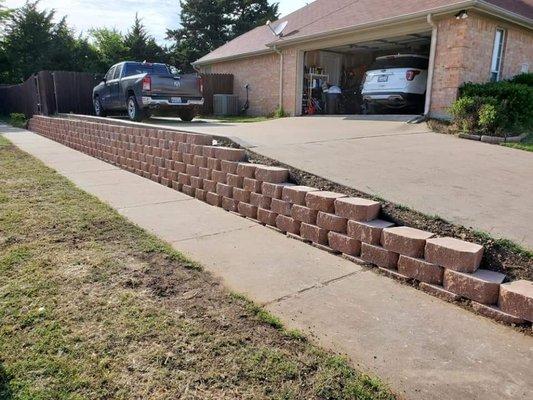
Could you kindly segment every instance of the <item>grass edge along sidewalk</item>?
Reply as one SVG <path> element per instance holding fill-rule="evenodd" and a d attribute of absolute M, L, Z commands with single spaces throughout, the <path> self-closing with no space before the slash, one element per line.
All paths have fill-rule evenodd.
<path fill-rule="evenodd" d="M 394 395 L 378 380 L 354 370 L 344 358 L 328 353 L 311 344 L 299 333 L 286 331 L 279 320 L 241 296 L 229 293 L 208 273 L 163 242 L 127 221 L 116 212 L 22 151 L 0 135 L 0 314 L 0 399 L 151 398 L 253 399 L 264 398 L 289 399 L 395 399 Z"/>

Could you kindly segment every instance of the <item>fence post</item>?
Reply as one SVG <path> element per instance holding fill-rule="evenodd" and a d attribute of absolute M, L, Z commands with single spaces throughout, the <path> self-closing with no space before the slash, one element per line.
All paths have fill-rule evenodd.
<path fill-rule="evenodd" d="M 55 72 L 52 72 L 52 77 L 54 93 L 54 97 L 56 108 L 56 113 L 59 114 L 59 106 L 57 96 L 57 89 L 56 85 Z"/>

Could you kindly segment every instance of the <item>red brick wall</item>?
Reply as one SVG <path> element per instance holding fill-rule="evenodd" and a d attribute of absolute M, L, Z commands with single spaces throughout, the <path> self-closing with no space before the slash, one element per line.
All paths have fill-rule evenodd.
<path fill-rule="evenodd" d="M 279 82 L 280 56 L 276 53 L 271 54 L 212 64 L 211 66 L 201 68 L 202 72 L 217 73 L 230 73 L 234 75 L 234 93 L 239 95 L 241 104 L 245 104 L 246 96 L 245 84 L 250 84 L 249 98 L 250 102 L 249 115 L 267 115 L 272 113 L 279 107 Z M 286 112 L 293 113 L 295 101 L 296 79 L 296 56 L 297 52 L 293 50 L 284 50 L 284 99 L 283 106 Z"/>
<path fill-rule="evenodd" d="M 462 20 L 458 20 L 452 17 L 438 22 L 438 37 L 432 98 L 431 113 L 437 116 L 446 116 L 448 108 L 457 97 L 459 87 L 465 82 L 487 82 L 490 78 L 490 71 L 496 28 L 503 28 L 507 30 L 507 38 L 502 69 L 502 78 L 509 78 L 520 73 L 522 63 L 529 63 L 533 68 L 533 33 L 521 28 L 476 14 L 471 12 L 469 18 Z"/>

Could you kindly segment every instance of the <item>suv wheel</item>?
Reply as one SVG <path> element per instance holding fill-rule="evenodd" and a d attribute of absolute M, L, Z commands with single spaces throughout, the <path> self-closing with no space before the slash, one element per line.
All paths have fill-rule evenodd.
<path fill-rule="evenodd" d="M 93 101 L 95 115 L 99 117 L 105 117 L 106 115 L 105 109 L 103 107 L 99 98 L 100 97 L 95 97 Z"/>
<path fill-rule="evenodd" d="M 135 96 L 130 96 L 128 99 L 127 105 L 127 109 L 128 115 L 130 120 L 138 122 L 142 121 L 144 117 L 143 112 L 138 105 L 137 100 L 136 102 Z"/>

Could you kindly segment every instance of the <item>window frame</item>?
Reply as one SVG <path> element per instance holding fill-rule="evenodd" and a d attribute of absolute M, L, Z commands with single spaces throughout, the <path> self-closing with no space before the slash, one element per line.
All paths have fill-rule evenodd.
<path fill-rule="evenodd" d="M 507 35 L 507 32 L 505 28 L 497 27 L 494 37 L 490 68 L 490 81 L 496 82 L 501 80 L 505 51 Z"/>

